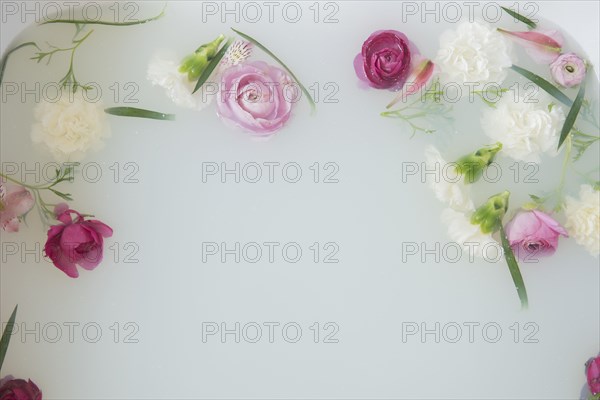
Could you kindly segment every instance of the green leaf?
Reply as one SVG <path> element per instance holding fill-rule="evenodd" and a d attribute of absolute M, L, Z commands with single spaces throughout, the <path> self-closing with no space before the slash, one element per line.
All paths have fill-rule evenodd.
<path fill-rule="evenodd" d="M 513 65 L 511 69 L 520 74 L 531 81 L 537 85 L 542 89 L 564 104 L 570 107 L 574 103 L 571 99 L 549 82 L 543 78 L 527 70 L 517 66 Z"/>
<path fill-rule="evenodd" d="M 567 137 L 571 131 L 574 125 L 581 108 L 584 99 L 585 91 L 585 85 L 581 84 L 579 91 L 575 100 L 565 120 L 561 133 L 558 145 L 558 150 L 560 148 Z"/>
<path fill-rule="evenodd" d="M 276 56 L 272 52 L 259 42 L 255 39 L 231 27 L 232 30 L 245 39 L 249 41 L 264 51 L 270 56 L 285 69 L 296 82 L 299 86 L 301 90 L 308 100 L 311 107 L 313 113 L 316 109 L 316 105 L 312 97 L 309 92 L 292 71 Z"/>
<path fill-rule="evenodd" d="M 233 41 L 234 40 L 230 38 L 210 61 L 200 76 L 196 84 L 192 94 L 199 90 L 202 85 L 207 81 L 214 70 L 218 65 Z"/>
<path fill-rule="evenodd" d="M 85 25 L 90 24 L 116 26 L 129 26 L 143 24 L 153 21 L 157 20 L 164 16 L 167 5 L 166 2 L 161 12 L 161 13 L 153 17 L 146 19 L 127 22 L 116 22 L 104 21 L 82 20 L 58 19 L 45 21 L 39 24 L 41 25 L 48 24 L 63 23 L 76 24 L 78 31 L 80 31 L 79 25 Z"/>
<path fill-rule="evenodd" d="M 530 27 L 531 29 L 535 29 L 538 25 L 533 21 L 517 12 L 505 7 L 501 7 L 504 11 L 514 18 L 524 23 Z"/>
<path fill-rule="evenodd" d="M 2 83 L 4 72 L 10 55 L 14 52 L 24 47 L 31 46 L 35 46 L 38 50 L 42 51 L 41 50 L 35 42 L 27 42 L 21 44 L 6 52 L 2 59 L 0 63 L 0 84 Z"/>
<path fill-rule="evenodd" d="M 48 188 L 52 193 L 66 201 L 72 201 L 73 199 L 70 193 L 63 193 L 54 189 L 50 188 Z"/>
<path fill-rule="evenodd" d="M 516 288 L 521 304 L 521 309 L 528 309 L 528 299 L 526 290 L 524 282 L 517 262 L 505 232 L 504 227 L 500 223 L 500 230 L 501 240 L 505 258 L 512 278 Z"/>
<path fill-rule="evenodd" d="M 10 341 L 15 321 L 18 305 L 16 305 L 3 332 L 2 336 L 0 340 L 0 370 L 1 370 L 5 357 Z"/>
<path fill-rule="evenodd" d="M 161 120 L 167 120 L 171 121 L 176 119 L 174 114 L 168 114 L 149 110 L 131 107 L 113 107 L 103 110 L 108 114 L 118 116 L 128 117 L 143 118 Z"/>

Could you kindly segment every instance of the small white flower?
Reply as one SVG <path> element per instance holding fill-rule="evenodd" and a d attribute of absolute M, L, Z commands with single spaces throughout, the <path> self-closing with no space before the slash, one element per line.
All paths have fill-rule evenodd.
<path fill-rule="evenodd" d="M 577 243 L 585 247 L 592 255 L 597 257 L 600 253 L 600 191 L 596 191 L 589 185 L 581 185 L 580 190 L 579 199 L 575 199 L 567 196 L 565 208 L 566 222 L 565 226 L 570 235 L 574 237 Z"/>
<path fill-rule="evenodd" d="M 551 103 L 549 97 L 541 94 L 534 98 L 530 98 L 526 96 L 518 96 L 514 93 L 508 92 L 496 103 L 496 108 L 484 111 L 481 122 L 485 134 L 494 140 L 503 143 L 502 153 L 514 159 L 539 163 L 541 153 L 547 153 L 553 156 L 557 154 L 556 150 L 560 131 L 565 118 L 561 107 Z"/>
<path fill-rule="evenodd" d="M 157 85 L 165 89 L 166 94 L 177 106 L 198 110 L 202 110 L 211 103 L 219 87 L 217 82 L 206 82 L 196 93 L 192 94 L 196 83 L 189 81 L 187 75 L 179 72 L 179 65 L 176 61 L 161 58 L 157 56 L 150 63 L 147 70 L 147 78 L 153 85 Z"/>
<path fill-rule="evenodd" d="M 497 260 L 502 253 L 502 249 L 499 243 L 493 239 L 491 235 L 482 233 L 479 225 L 475 225 L 470 222 L 470 213 L 459 212 L 451 208 L 446 208 L 442 213 L 442 222 L 446 224 L 448 228 L 448 234 L 451 239 L 469 253 L 471 258 L 475 257 L 490 260 Z"/>
<path fill-rule="evenodd" d="M 224 70 L 225 69 L 230 67 L 235 66 L 243 62 L 248 59 L 251 55 L 252 51 L 252 45 L 248 42 L 240 40 L 236 40 L 227 50 L 220 64 L 220 68 Z"/>
<path fill-rule="evenodd" d="M 103 105 L 100 101 L 90 103 L 83 94 L 83 88 L 74 93 L 67 89 L 62 91 L 60 99 L 54 102 L 43 100 L 37 105 L 34 111 L 34 115 L 37 122 L 32 125 L 31 137 L 34 143 L 42 143 L 46 145 L 58 162 L 72 161 L 81 161 L 89 150 L 97 150 L 103 147 L 103 139 L 110 137 L 110 128 L 107 123 Z"/>
<path fill-rule="evenodd" d="M 427 182 L 430 188 L 434 191 L 436 198 L 447 205 L 451 208 L 458 211 L 465 211 L 474 210 L 474 205 L 469 195 L 468 187 L 464 183 L 464 178 L 460 175 L 456 173 L 453 165 L 446 162 L 442 157 L 439 151 L 433 146 L 428 146 L 425 151 L 426 165 L 427 171 L 433 172 L 426 175 Z"/>
<path fill-rule="evenodd" d="M 467 83 L 502 83 L 506 77 L 506 69 L 512 65 L 511 54 L 511 43 L 500 33 L 494 28 L 486 24 L 475 22 L 470 23 L 466 22 L 460 24 L 456 30 L 444 32 L 440 38 L 440 47 L 436 59 L 436 63 L 441 69 L 441 80 L 444 84 L 448 82 Z"/>

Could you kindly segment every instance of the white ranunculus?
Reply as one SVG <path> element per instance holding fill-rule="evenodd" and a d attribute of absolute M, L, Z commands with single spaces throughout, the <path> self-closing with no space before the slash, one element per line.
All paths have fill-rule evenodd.
<path fill-rule="evenodd" d="M 481 122 L 485 134 L 495 141 L 501 142 L 503 146 L 501 152 L 505 155 L 517 160 L 540 163 L 540 154 L 545 153 L 555 155 L 561 128 L 565 118 L 562 108 L 555 104 L 551 104 L 549 97 L 541 94 L 534 98 L 530 98 L 526 96 L 519 96 L 512 92 L 507 92 L 496 104 L 495 108 L 484 111 Z"/>
<path fill-rule="evenodd" d="M 99 150 L 103 145 L 103 139 L 110 137 L 110 128 L 106 120 L 106 115 L 101 101 L 91 102 L 83 95 L 83 89 L 79 89 L 74 93 L 70 90 L 63 90 L 60 99 L 54 102 L 43 100 L 35 107 L 34 114 L 36 121 L 32 127 L 31 136 L 34 143 L 42 143 L 47 146 L 57 161 L 61 162 L 72 161 L 81 161 L 89 150 Z"/>
<path fill-rule="evenodd" d="M 440 79 L 442 83 L 455 82 L 460 84 L 469 83 L 494 83 L 501 84 L 507 76 L 506 69 L 512 65 L 511 54 L 511 43 L 500 33 L 494 28 L 487 24 L 476 22 L 464 22 L 459 25 L 456 30 L 444 32 L 440 38 L 440 47 L 435 61 L 441 71 Z"/>
<path fill-rule="evenodd" d="M 438 150 L 433 146 L 428 146 L 425 152 L 426 164 L 426 168 L 428 172 L 425 177 L 430 188 L 434 191 L 436 198 L 447 205 L 451 208 L 458 211 L 470 211 L 474 210 L 474 205 L 469 195 L 468 187 L 464 183 L 464 178 L 456 173 L 453 165 L 445 161 Z"/>
<path fill-rule="evenodd" d="M 567 196 L 565 208 L 566 222 L 565 226 L 570 235 L 574 237 L 577 243 L 583 246 L 594 256 L 600 255 L 600 191 L 596 191 L 589 185 L 581 185 L 580 190 L 579 199 L 575 199 Z"/>
<path fill-rule="evenodd" d="M 172 60 L 164 59 L 157 56 L 150 63 L 147 70 L 147 78 L 153 85 L 157 85 L 165 89 L 167 96 L 177 105 L 181 107 L 198 110 L 202 110 L 211 103 L 215 95 L 218 91 L 218 83 L 212 82 L 205 83 L 196 93 L 192 94 L 196 83 L 189 81 L 187 74 L 180 73 L 178 63 Z"/>
<path fill-rule="evenodd" d="M 480 226 L 472 224 L 469 217 L 470 213 L 466 213 L 455 210 L 451 208 L 447 208 L 442 213 L 442 222 L 447 225 L 448 234 L 451 239 L 469 253 L 471 258 L 475 257 L 484 259 L 488 261 L 497 261 L 502 254 L 502 249 L 500 244 L 493 239 L 491 235 L 482 233 Z"/>

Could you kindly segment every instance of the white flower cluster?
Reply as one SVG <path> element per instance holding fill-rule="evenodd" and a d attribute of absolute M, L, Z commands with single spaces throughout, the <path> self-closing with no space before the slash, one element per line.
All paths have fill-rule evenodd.
<path fill-rule="evenodd" d="M 577 243 L 585 247 L 590 254 L 597 257 L 600 253 L 600 191 L 595 190 L 589 185 L 581 185 L 579 199 L 567 197 L 565 208 L 566 222 L 565 226 L 572 237 L 574 237 Z"/>

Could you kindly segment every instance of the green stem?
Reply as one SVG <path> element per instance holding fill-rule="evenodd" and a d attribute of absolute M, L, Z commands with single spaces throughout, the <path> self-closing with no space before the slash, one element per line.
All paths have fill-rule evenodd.
<path fill-rule="evenodd" d="M 571 159 L 572 144 L 571 137 L 566 138 L 566 147 L 565 156 L 563 162 L 560 180 L 558 186 L 556 190 L 557 198 L 557 203 L 554 210 L 559 211 L 562 207 L 563 200 L 564 194 L 564 189 L 566 182 L 566 175 Z"/>
<path fill-rule="evenodd" d="M 2 58 L 1 62 L 0 63 L 0 84 L 2 83 L 4 72 L 10 55 L 14 52 L 24 47 L 31 46 L 35 46 L 38 50 L 42 51 L 41 50 L 37 45 L 35 42 L 28 42 L 19 45 L 12 49 L 7 52 L 6 53 Z"/>
<path fill-rule="evenodd" d="M 115 26 L 130 26 L 142 24 L 157 20 L 164 16 L 167 5 L 166 2 L 161 13 L 156 16 L 146 19 L 138 21 L 124 22 L 93 21 L 87 20 L 75 20 L 63 19 L 49 20 L 41 23 L 40 25 L 60 23 L 81 24 L 89 24 Z"/>

